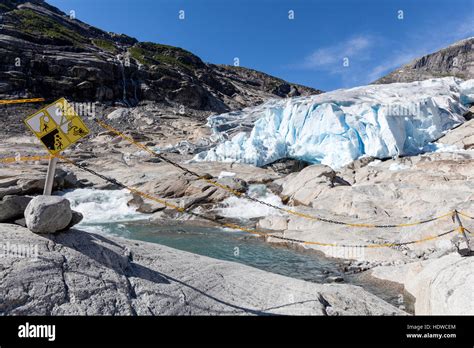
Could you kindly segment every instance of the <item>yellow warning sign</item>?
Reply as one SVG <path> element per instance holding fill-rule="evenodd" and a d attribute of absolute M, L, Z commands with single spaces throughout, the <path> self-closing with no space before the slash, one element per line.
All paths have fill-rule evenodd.
<path fill-rule="evenodd" d="M 61 99 L 35 113 L 27 118 L 24 122 L 27 126 L 44 145 L 51 154 L 57 154 L 82 138 L 89 134 L 89 130 L 70 104 L 63 97 Z"/>

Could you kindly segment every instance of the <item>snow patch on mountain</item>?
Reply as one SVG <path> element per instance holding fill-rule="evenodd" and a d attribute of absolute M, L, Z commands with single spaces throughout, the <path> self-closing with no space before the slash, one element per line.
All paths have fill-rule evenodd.
<path fill-rule="evenodd" d="M 399 155 L 414 155 L 427 151 L 432 151 L 435 145 L 431 144 L 449 130 L 465 121 L 462 116 L 466 111 L 466 104 L 474 102 L 474 80 L 465 81 L 452 77 L 407 83 L 396 83 L 384 85 L 371 85 L 342 90 L 338 90 L 318 95 L 280 100 L 271 100 L 259 106 L 245 109 L 241 111 L 212 116 L 208 120 L 208 125 L 212 128 L 214 139 L 220 142 L 217 146 L 194 157 L 198 161 L 209 161 L 240 162 L 261 166 L 283 158 L 295 158 L 314 163 L 320 163 L 339 168 L 364 155 L 380 158 L 387 158 Z"/>

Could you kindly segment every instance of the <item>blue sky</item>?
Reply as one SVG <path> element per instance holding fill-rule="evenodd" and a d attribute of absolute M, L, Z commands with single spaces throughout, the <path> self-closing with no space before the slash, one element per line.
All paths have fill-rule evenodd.
<path fill-rule="evenodd" d="M 51 4 L 66 12 L 74 10 L 78 19 L 105 30 L 127 34 L 141 41 L 150 41 L 182 47 L 198 55 L 206 62 L 222 64 L 233 64 L 235 56 L 239 58 L 240 65 L 262 71 L 289 81 L 325 90 L 329 90 L 366 84 L 419 56 L 435 51 L 456 41 L 474 35 L 474 0 L 275 0 L 61 0 L 46 0 Z M 185 10 L 185 20 L 178 18 L 179 10 Z M 294 11 L 294 19 L 289 19 L 289 11 Z M 403 11 L 403 20 L 399 18 L 399 10 Z"/>

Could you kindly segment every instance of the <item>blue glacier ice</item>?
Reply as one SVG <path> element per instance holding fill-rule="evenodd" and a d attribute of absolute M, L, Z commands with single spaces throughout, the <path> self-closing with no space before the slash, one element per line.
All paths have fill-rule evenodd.
<path fill-rule="evenodd" d="M 261 166 L 282 158 L 295 158 L 314 163 L 320 163 L 339 168 L 362 156 L 372 156 L 378 158 L 385 158 L 401 155 L 415 155 L 433 148 L 432 143 L 449 130 L 465 121 L 462 115 L 467 111 L 466 104 L 474 102 L 474 80 L 465 81 L 451 77 L 408 83 L 397 83 L 382 85 L 371 85 L 334 91 L 318 95 L 278 100 L 271 100 L 261 105 L 235 112 L 212 116 L 208 120 L 208 124 L 212 129 L 216 146 L 195 156 L 196 161 L 210 161 L 241 162 Z"/>

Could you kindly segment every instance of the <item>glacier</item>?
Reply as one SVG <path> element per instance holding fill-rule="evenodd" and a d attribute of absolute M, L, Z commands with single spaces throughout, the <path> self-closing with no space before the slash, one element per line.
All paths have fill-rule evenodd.
<path fill-rule="evenodd" d="M 466 121 L 462 115 L 467 111 L 467 105 L 474 102 L 474 80 L 465 81 L 450 77 L 407 83 L 395 83 L 383 85 L 373 85 L 337 90 L 317 95 L 276 100 L 272 100 L 258 106 L 209 117 L 208 124 L 213 133 L 212 138 L 216 145 L 208 150 L 197 154 L 193 160 L 198 161 L 211 161 L 240 162 L 261 166 L 283 158 L 291 158 L 303 160 L 312 163 L 321 163 L 337 169 L 364 155 L 382 159 L 402 155 L 414 155 L 435 149 L 432 143 L 448 131 Z"/>

